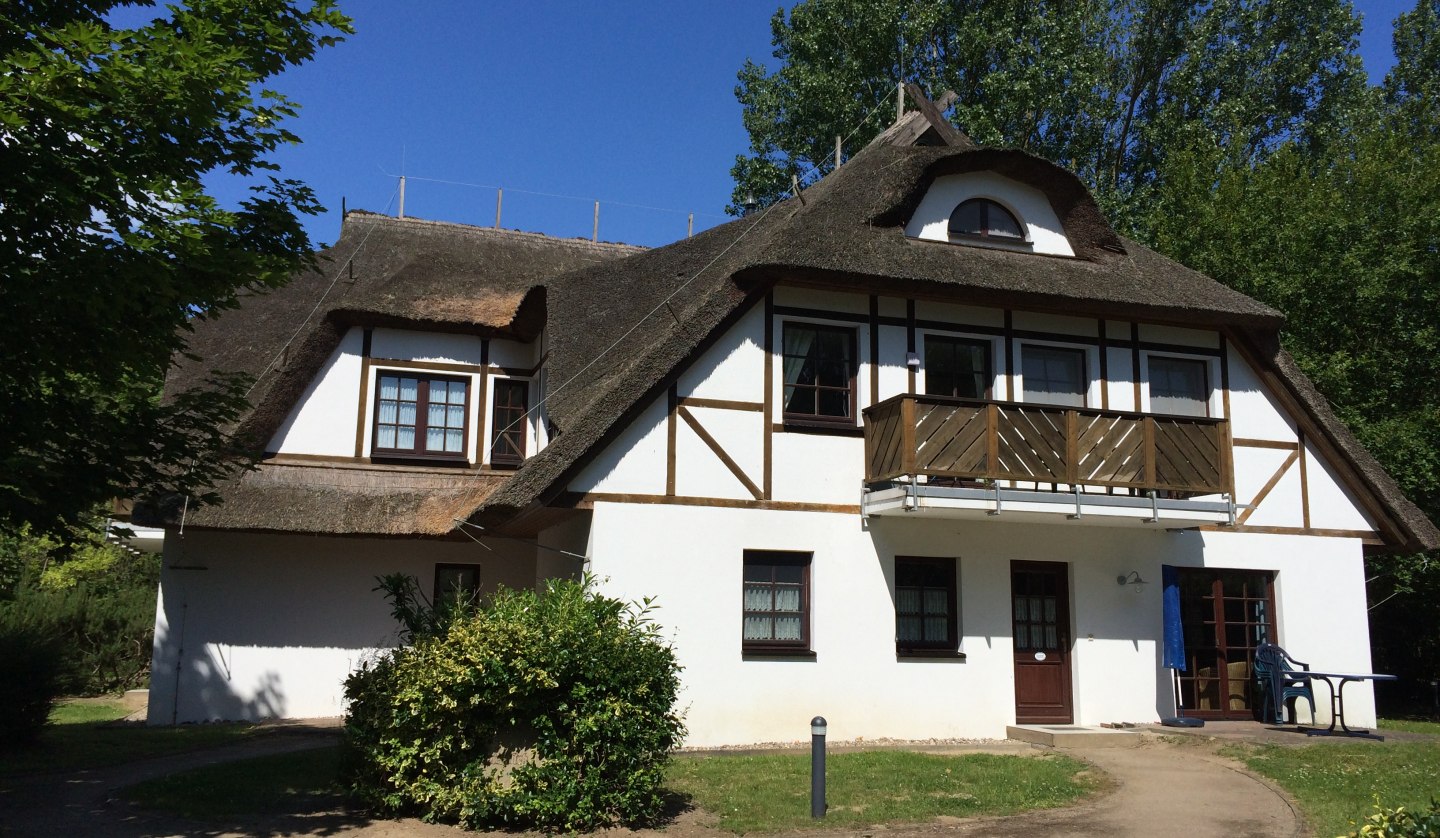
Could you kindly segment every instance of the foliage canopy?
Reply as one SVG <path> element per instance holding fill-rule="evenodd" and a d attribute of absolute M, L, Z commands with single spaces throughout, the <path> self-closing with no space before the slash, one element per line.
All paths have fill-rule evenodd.
<path fill-rule="evenodd" d="M 247 381 L 217 376 L 214 388 L 182 393 L 162 405 L 158 388 L 191 323 L 234 307 L 241 291 L 279 286 L 309 257 L 311 246 L 298 217 L 320 209 L 308 187 L 275 175 L 271 152 L 298 139 L 281 125 L 297 111 L 293 101 L 258 86 L 352 30 L 330 0 L 316 0 L 305 9 L 290 0 L 191 0 L 136 28 L 118 28 L 110 20 L 151 3 L 89 0 L 59 3 L 8 3 L 0 12 L 0 233 L 0 307 L 8 320 L 0 341 L 0 524 L 28 523 L 57 532 L 104 498 L 170 490 L 211 500 L 204 488 L 239 466 L 223 430 L 242 408 Z M 251 194 L 236 207 L 223 207 L 206 191 L 205 180 L 219 175 L 245 178 Z"/>

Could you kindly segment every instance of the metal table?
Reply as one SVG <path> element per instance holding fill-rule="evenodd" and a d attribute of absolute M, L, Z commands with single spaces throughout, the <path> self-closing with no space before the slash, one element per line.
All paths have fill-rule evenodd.
<path fill-rule="evenodd" d="M 1308 735 L 1334 735 L 1337 719 L 1342 731 L 1342 735 L 1379 738 L 1367 730 L 1349 728 L 1345 722 L 1343 706 L 1343 688 L 1348 683 L 1358 681 L 1389 681 L 1398 680 L 1398 676 L 1385 674 L 1369 673 L 1344 673 L 1302 670 L 1282 670 L 1283 675 L 1293 680 L 1310 680 L 1323 679 L 1330 691 L 1331 709 L 1331 720 L 1327 729 L 1307 728 L 1304 732 Z"/>

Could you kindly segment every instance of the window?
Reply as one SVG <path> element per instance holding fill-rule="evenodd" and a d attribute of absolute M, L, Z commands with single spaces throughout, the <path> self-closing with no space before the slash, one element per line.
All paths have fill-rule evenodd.
<path fill-rule="evenodd" d="M 747 550 L 744 554 L 743 583 L 743 619 L 742 642 L 746 652 L 784 651 L 807 651 L 809 647 L 809 570 L 811 553 Z"/>
<path fill-rule="evenodd" d="M 528 382 L 514 379 L 496 379 L 494 385 L 494 398 L 492 414 L 491 455 L 491 465 L 505 467 L 516 467 L 524 461 L 527 430 L 526 416 L 528 397 Z"/>
<path fill-rule="evenodd" d="M 1209 391 L 1207 363 L 1202 360 L 1151 355 L 1148 359 L 1150 409 L 1152 413 L 1205 417 L 1209 415 Z"/>
<path fill-rule="evenodd" d="M 961 202 L 951 214 L 948 228 L 950 235 L 981 237 L 1021 242 L 1025 240 L 1024 228 L 1012 213 L 994 200 L 975 198 Z"/>
<path fill-rule="evenodd" d="M 1085 372 L 1086 352 L 1081 349 L 1025 344 L 1022 353 L 1023 398 L 1025 402 L 1030 402 L 1077 407 L 1084 407 L 1086 403 L 1087 376 Z"/>
<path fill-rule="evenodd" d="M 895 558 L 896 654 L 935 652 L 955 652 L 958 645 L 956 566 L 955 559 L 903 557 Z"/>
<path fill-rule="evenodd" d="M 855 329 L 786 322 L 783 329 L 784 420 L 790 422 L 855 426 Z"/>
<path fill-rule="evenodd" d="M 381 371 L 378 376 L 373 453 L 380 456 L 394 455 L 452 459 L 464 459 L 466 455 L 466 432 L 468 417 L 468 379 Z"/>
<path fill-rule="evenodd" d="M 989 398 L 992 379 L 989 342 L 940 336 L 927 335 L 924 342 L 925 360 L 925 394 L 975 399 Z"/>
<path fill-rule="evenodd" d="M 435 565 L 433 597 L 432 602 L 437 607 L 443 604 L 474 603 L 479 594 L 480 566 L 475 564 L 442 564 Z"/>

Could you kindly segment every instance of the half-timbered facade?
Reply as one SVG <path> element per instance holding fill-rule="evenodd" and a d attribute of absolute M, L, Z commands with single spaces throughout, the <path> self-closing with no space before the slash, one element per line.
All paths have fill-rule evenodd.
<path fill-rule="evenodd" d="M 1435 548 L 1440 535 L 1356 442 L 1276 343 L 1280 314 L 1113 233 L 1082 184 L 1058 167 L 1020 152 L 978 148 L 912 114 L 802 195 L 674 245 L 649 251 L 354 213 L 322 272 L 201 329 L 196 349 L 259 376 L 255 410 L 239 430 L 266 442 L 262 467 L 223 490 L 223 506 L 154 510 L 169 525 L 151 697 L 151 721 L 342 713 L 339 680 L 366 655 L 394 640 L 374 576 L 408 571 L 438 596 L 592 572 L 606 591 L 630 599 L 653 595 L 684 670 L 688 741 L 698 745 L 798 739 L 817 713 L 842 737 L 1002 736 L 1008 723 L 1148 722 L 1176 712 L 1175 681 L 1162 663 L 1162 578 L 1179 586 L 1187 654 L 1179 692 L 1187 714 L 1247 718 L 1256 712 L 1250 651 L 1266 638 L 1328 668 L 1369 669 L 1363 558 L 1367 550 Z M 1373 721 L 1373 703 L 1354 686 L 1347 714 Z"/>

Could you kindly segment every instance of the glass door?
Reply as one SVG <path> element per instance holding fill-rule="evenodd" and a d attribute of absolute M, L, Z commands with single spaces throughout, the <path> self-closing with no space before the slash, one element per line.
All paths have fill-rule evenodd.
<path fill-rule="evenodd" d="M 1181 616 L 1186 651 L 1187 671 L 1180 673 L 1181 693 L 1185 714 L 1203 718 L 1251 719 L 1259 717 L 1253 671 L 1254 648 L 1274 635 L 1273 573 L 1268 571 L 1184 569 L 1180 570 Z"/>

